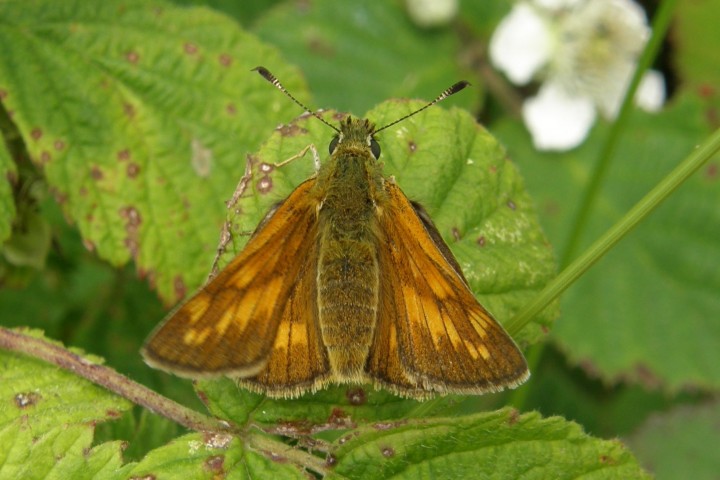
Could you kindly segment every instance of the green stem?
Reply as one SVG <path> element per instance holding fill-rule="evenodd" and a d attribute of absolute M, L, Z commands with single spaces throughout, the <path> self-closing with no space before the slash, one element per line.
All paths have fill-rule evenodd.
<path fill-rule="evenodd" d="M 554 299 L 556 298 L 606 253 L 612 248 L 633 228 L 644 219 L 664 200 L 671 194 L 709 159 L 720 150 L 720 129 L 717 129 L 709 138 L 685 159 L 630 210 L 627 214 L 596 241 L 580 256 L 568 266 L 555 278 L 520 312 L 504 326 L 511 335 L 515 335 Z"/>
<path fill-rule="evenodd" d="M 669 26 L 677 0 L 664 0 L 661 4 L 655 15 L 652 27 L 652 36 L 638 62 L 638 66 L 625 96 L 619 115 L 611 127 L 607 140 L 600 151 L 588 185 L 584 192 L 574 220 L 571 224 L 572 228 L 565 251 L 561 256 L 560 265 L 564 268 L 575 256 L 580 244 L 581 239 L 590 218 L 590 212 L 595 202 L 617 148 L 620 136 L 624 130 L 633 106 L 633 99 L 638 86 L 644 74 L 654 59 Z"/>

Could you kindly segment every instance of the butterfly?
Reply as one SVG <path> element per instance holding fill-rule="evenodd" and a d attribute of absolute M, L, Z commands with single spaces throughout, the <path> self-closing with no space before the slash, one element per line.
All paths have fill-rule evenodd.
<path fill-rule="evenodd" d="M 458 82 L 421 109 L 377 130 L 369 120 L 347 117 L 336 127 L 313 114 L 337 132 L 329 143 L 330 157 L 313 176 L 302 183 L 283 201 L 273 207 L 257 227 L 242 251 L 216 276 L 170 314 L 148 339 L 142 353 L 148 365 L 189 378 L 234 377 L 242 387 L 274 397 L 293 398 L 334 384 L 373 384 L 403 397 L 426 399 L 436 394 L 482 394 L 516 387 L 530 377 L 526 362 L 515 342 L 473 295 L 459 265 L 427 213 L 420 205 L 409 200 L 392 178 L 384 177 L 378 160 L 382 151 L 374 135 L 468 86 L 468 82 Z M 310 113 L 265 67 L 256 67 L 256 71 Z"/>

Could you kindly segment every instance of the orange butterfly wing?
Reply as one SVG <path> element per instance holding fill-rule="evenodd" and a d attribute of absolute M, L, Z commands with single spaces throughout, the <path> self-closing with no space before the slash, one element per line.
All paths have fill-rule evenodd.
<path fill-rule="evenodd" d="M 402 395 L 423 398 L 433 391 L 443 393 L 480 394 L 516 386 L 524 381 L 529 374 L 524 357 L 511 338 L 479 303 L 467 286 L 455 260 L 440 236 L 428 218 L 423 220 L 396 184 L 388 181 L 385 185 L 388 201 L 378 214 L 379 230 L 384 237 L 379 239 L 380 301 L 375 338 L 367 364 L 368 373 L 379 383 Z"/>
<path fill-rule="evenodd" d="M 314 267 L 317 256 L 317 229 L 316 204 L 310 194 L 316 179 L 310 179 L 296 188 L 287 199 L 265 218 L 242 251 L 214 278 L 192 297 L 173 311 L 151 336 L 142 352 L 148 364 L 190 378 L 224 375 L 244 377 L 256 375 L 267 369 L 259 378 L 259 383 L 286 382 L 306 383 L 318 375 L 327 374 L 328 365 L 318 332 Z M 293 365 L 289 364 L 289 355 L 293 355 Z M 306 262 L 297 262 L 296 258 L 304 258 Z"/>
<path fill-rule="evenodd" d="M 239 380 L 240 385 L 273 397 L 296 397 L 309 390 L 313 392 L 327 385 L 331 380 L 330 368 L 325 348 L 322 341 L 318 319 L 317 290 L 317 274 L 318 250 L 316 246 L 300 256 L 305 259 L 297 277 L 297 283 L 290 292 L 280 316 L 280 322 L 267 364 L 257 376 Z"/>

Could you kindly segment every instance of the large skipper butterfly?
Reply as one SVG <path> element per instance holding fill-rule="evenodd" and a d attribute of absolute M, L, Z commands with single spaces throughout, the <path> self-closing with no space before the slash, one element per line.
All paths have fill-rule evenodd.
<path fill-rule="evenodd" d="M 424 209 L 406 197 L 393 179 L 384 177 L 378 162 L 381 150 L 375 135 L 411 115 L 378 129 L 370 121 L 348 117 L 340 123 L 330 144 L 330 159 L 265 216 L 241 253 L 197 293 L 174 310 L 150 337 L 142 351 L 147 364 L 188 378 L 223 376 L 238 378 L 241 385 L 272 397 L 294 397 L 323 388 L 332 383 L 355 384 L 372 383 L 405 397 L 424 399 L 436 393 L 481 394 L 518 386 L 530 376 L 525 359 L 513 340 L 473 296 L 458 263 Z M 265 67 L 257 67 L 259 73 L 306 110 Z M 414 114 L 465 88 L 469 83 L 460 81 Z"/>

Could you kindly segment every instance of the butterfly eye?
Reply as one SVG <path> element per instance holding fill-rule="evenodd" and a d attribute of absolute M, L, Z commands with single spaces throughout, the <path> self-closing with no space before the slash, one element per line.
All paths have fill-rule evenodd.
<path fill-rule="evenodd" d="M 378 159 L 381 153 L 381 149 L 380 146 L 377 141 L 373 138 L 371 138 L 370 141 L 370 145 L 371 151 L 376 160 Z"/>
<path fill-rule="evenodd" d="M 335 150 L 336 149 L 339 142 L 339 136 L 335 135 L 337 136 L 334 136 L 329 145 L 329 153 L 332 154 Z"/>

